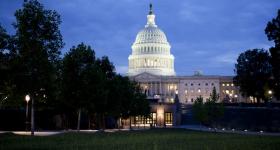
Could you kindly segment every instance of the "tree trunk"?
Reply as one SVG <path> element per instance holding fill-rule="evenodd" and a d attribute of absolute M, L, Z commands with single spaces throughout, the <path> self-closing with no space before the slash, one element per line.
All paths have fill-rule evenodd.
<path fill-rule="evenodd" d="M 130 131 L 132 129 L 131 122 L 131 117 L 129 115 L 129 119 Z"/>
<path fill-rule="evenodd" d="M 103 129 L 104 131 L 106 127 L 105 115 L 103 112 L 102 117 Z"/>
<path fill-rule="evenodd" d="M 88 128 L 90 131 L 91 127 L 91 115 L 89 113 L 88 118 Z"/>
<path fill-rule="evenodd" d="M 32 102 L 31 107 L 31 136 L 34 136 L 35 125 L 34 120 L 34 98 L 32 95 L 31 100 L 31 104 Z"/>
<path fill-rule="evenodd" d="M 257 98 L 257 103 L 260 104 L 260 98 Z"/>
<path fill-rule="evenodd" d="M 78 111 L 78 116 L 77 127 L 77 131 L 80 131 L 80 126 L 81 112 L 81 108 L 79 108 Z"/>

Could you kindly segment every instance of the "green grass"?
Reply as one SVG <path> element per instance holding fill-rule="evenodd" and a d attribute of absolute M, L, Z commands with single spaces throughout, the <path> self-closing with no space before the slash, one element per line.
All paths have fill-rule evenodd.
<path fill-rule="evenodd" d="M 182 150 L 180 149 L 189 150 L 258 150 L 280 150 L 280 137 L 272 136 L 255 136 L 249 135 L 227 134 L 215 133 L 197 132 L 180 129 L 152 129 L 154 130 L 140 131 L 133 131 L 129 132 L 127 131 L 111 133 L 67 133 L 58 135 L 43 137 L 36 137 L 24 136 L 9 134 L 0 134 L 0 150 L 11 149 L 56 149 L 60 150 L 85 149 L 94 150 L 98 149 L 103 150 L 113 150 L 117 149 L 122 150 L 171 150 Z"/>

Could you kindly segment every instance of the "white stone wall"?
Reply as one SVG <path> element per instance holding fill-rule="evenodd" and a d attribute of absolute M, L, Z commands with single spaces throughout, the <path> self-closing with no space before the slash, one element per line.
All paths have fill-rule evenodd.
<path fill-rule="evenodd" d="M 180 80 L 179 89 L 179 98 L 181 103 L 186 103 L 191 104 L 195 101 L 197 97 L 202 96 L 205 102 L 207 98 L 209 98 L 210 95 L 214 87 L 215 87 L 218 94 L 220 91 L 219 80 L 218 78 L 214 79 L 206 79 L 208 78 L 202 79 L 197 79 L 193 78 L 195 79 L 184 79 Z"/>

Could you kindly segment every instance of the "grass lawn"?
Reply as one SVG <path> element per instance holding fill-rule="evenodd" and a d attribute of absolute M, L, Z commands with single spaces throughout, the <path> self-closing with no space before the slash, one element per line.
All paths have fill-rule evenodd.
<path fill-rule="evenodd" d="M 259 136 L 245 135 L 231 134 L 211 133 L 190 131 L 183 129 L 151 129 L 153 130 L 139 131 L 132 131 L 130 132 L 126 131 L 111 133 L 67 133 L 58 135 L 43 137 L 36 137 L 24 136 L 9 134 L 0 134 L 0 150 L 11 149 L 54 149 L 63 150 L 61 149 L 70 150 L 74 149 L 105 150 L 113 150 L 117 149 L 122 150 L 163 150 L 182 150 L 180 149 L 189 150 L 242 150 L 280 150 L 280 137 L 266 136 Z"/>

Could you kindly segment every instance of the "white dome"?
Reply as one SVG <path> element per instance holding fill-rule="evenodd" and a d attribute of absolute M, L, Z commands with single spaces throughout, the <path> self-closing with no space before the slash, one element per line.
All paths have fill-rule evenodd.
<path fill-rule="evenodd" d="M 146 27 L 139 32 L 138 33 L 136 37 L 135 43 L 134 44 L 151 43 L 157 43 L 168 44 L 167 39 L 163 31 L 161 30 L 157 27 L 151 26 L 147 26 L 149 27 Z"/>
<path fill-rule="evenodd" d="M 135 41 L 132 46 L 132 53 L 129 57 L 129 65 L 128 76 L 134 76 L 144 72 L 150 73 L 155 75 L 170 76 L 175 75 L 174 66 L 174 56 L 170 52 L 171 47 L 168 42 L 165 33 L 160 29 L 159 29 L 155 23 L 155 16 L 153 13 L 150 5 L 150 11 L 147 17 L 147 23 L 144 28 L 137 34 Z"/>

